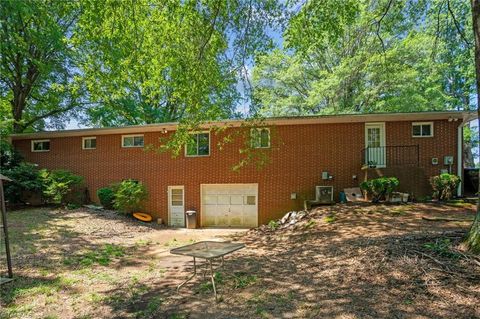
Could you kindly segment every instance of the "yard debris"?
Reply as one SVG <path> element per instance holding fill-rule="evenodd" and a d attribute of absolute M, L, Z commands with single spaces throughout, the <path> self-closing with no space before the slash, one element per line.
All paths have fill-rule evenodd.
<path fill-rule="evenodd" d="M 281 225 L 280 228 L 285 228 L 294 225 L 308 215 L 308 211 L 290 211 L 281 218 L 278 222 Z"/>
<path fill-rule="evenodd" d="M 270 221 L 268 225 L 263 225 L 258 228 L 257 229 L 263 232 L 266 231 L 274 231 L 278 229 L 284 229 L 295 225 L 300 221 L 304 219 L 308 214 L 308 211 L 291 211 L 287 213 L 283 216 L 283 217 L 277 220 L 274 220 Z"/>
<path fill-rule="evenodd" d="M 354 187 L 356 188 L 346 188 L 345 187 L 344 192 L 346 196 L 346 200 L 349 202 L 366 202 L 365 197 L 359 187 Z"/>

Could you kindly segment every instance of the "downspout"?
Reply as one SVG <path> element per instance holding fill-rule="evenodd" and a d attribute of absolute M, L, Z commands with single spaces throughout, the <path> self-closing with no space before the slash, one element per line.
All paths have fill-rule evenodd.
<path fill-rule="evenodd" d="M 458 197 L 462 196 L 463 192 L 463 128 L 464 122 L 463 122 L 458 126 L 457 131 L 457 175 L 460 179 L 460 182 L 457 189 L 457 195 Z"/>

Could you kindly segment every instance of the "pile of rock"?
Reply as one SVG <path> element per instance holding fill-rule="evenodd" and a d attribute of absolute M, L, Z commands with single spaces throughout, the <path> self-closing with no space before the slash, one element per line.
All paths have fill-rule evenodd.
<path fill-rule="evenodd" d="M 290 211 L 284 215 L 281 219 L 274 221 L 270 221 L 267 225 L 263 225 L 252 231 L 269 232 L 275 231 L 279 229 L 284 229 L 290 227 L 294 227 L 298 222 L 302 220 L 308 215 L 308 211 Z"/>
<path fill-rule="evenodd" d="M 301 211 L 295 212 L 297 211 L 291 211 L 285 214 L 282 218 L 278 220 L 278 224 L 280 225 L 280 228 L 285 228 L 294 225 L 304 218 L 308 215 L 308 212 L 304 210 L 305 211 Z"/>

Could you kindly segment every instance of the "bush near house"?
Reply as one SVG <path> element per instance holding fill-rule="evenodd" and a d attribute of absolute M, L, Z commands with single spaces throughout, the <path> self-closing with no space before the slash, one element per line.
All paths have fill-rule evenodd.
<path fill-rule="evenodd" d="M 24 196 L 27 192 L 36 193 L 42 193 L 43 188 L 44 186 L 40 177 L 38 169 L 33 164 L 27 163 L 20 163 L 7 169 L 2 169 L 2 174 L 10 178 L 12 181 L 4 184 L 5 199 L 12 204 L 24 203 Z"/>
<path fill-rule="evenodd" d="M 0 140 L 0 172 L 11 179 L 12 181 L 4 184 L 5 199 L 11 204 L 25 203 L 25 194 L 29 192 L 34 193 L 41 193 L 42 189 L 42 184 L 39 175 L 38 169 L 32 164 L 23 162 L 23 158 L 20 153 L 13 148 L 10 144 Z"/>
<path fill-rule="evenodd" d="M 430 180 L 431 185 L 433 189 L 433 197 L 440 200 L 448 200 L 452 198 L 460 182 L 460 178 L 455 175 L 446 173 L 437 176 L 433 176 Z"/>
<path fill-rule="evenodd" d="M 43 194 L 48 202 L 58 204 L 66 204 L 65 199 L 66 195 L 74 191 L 76 187 L 80 186 L 83 182 L 83 177 L 76 175 L 71 172 L 67 170 L 57 170 L 49 171 L 44 169 L 40 171 L 40 178 L 43 184 Z"/>
<path fill-rule="evenodd" d="M 99 199 L 102 206 L 106 209 L 112 209 L 114 208 L 115 190 L 111 187 L 104 187 L 97 190 L 97 195 Z"/>
<path fill-rule="evenodd" d="M 18 156 L 13 153 L 10 158 L 6 155 L 2 153 L 2 174 L 8 177 L 13 181 L 4 184 L 5 192 L 5 198 L 11 204 L 25 203 L 33 196 L 39 204 L 43 203 L 45 200 L 50 203 L 65 204 L 72 202 L 75 196 L 71 196 L 77 187 L 82 184 L 83 178 L 66 170 L 61 170 L 49 171 L 45 169 L 38 170 L 36 166 L 30 163 L 24 162 L 17 162 Z"/>
<path fill-rule="evenodd" d="M 4 141 L 0 141 L 0 163 L 1 171 L 3 172 L 6 170 L 11 169 L 18 166 L 23 162 L 23 158 L 21 154 L 15 149 L 14 149 L 12 145 Z"/>
<path fill-rule="evenodd" d="M 147 198 L 148 194 L 146 188 L 142 183 L 132 180 L 123 180 L 118 186 L 115 192 L 114 207 L 117 210 L 124 213 L 131 213 L 142 208 L 144 200 Z"/>
<path fill-rule="evenodd" d="M 375 179 L 369 180 L 361 183 L 360 188 L 365 191 L 372 196 L 372 202 L 376 203 L 390 195 L 397 188 L 399 184 L 399 180 L 395 177 L 381 177 Z"/>

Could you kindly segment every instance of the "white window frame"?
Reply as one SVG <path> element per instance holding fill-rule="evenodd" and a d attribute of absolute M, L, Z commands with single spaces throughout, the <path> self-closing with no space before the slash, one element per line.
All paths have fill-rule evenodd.
<path fill-rule="evenodd" d="M 271 147 L 271 133 L 270 128 L 261 127 L 259 128 L 252 128 L 250 131 L 250 137 L 253 148 L 255 148 L 266 149 Z M 254 136 L 253 136 L 252 132 L 256 131 L 260 133 L 260 135 L 262 130 L 267 130 L 268 132 L 268 146 L 259 146 L 255 145 L 255 141 L 253 139 Z M 261 138 L 260 140 L 261 143 Z M 261 135 L 259 136 L 261 137 Z"/>
<path fill-rule="evenodd" d="M 92 150 L 96 149 L 96 147 L 92 148 L 91 147 L 89 148 L 85 147 L 85 141 L 88 140 L 94 140 L 92 139 L 96 140 L 96 136 L 92 136 L 90 137 L 82 137 L 82 149 L 85 150 Z"/>
<path fill-rule="evenodd" d="M 129 146 L 125 146 L 124 141 L 125 138 L 129 138 L 130 137 L 134 138 L 137 137 L 143 137 L 144 140 L 144 134 L 131 134 L 129 135 L 122 135 L 121 142 L 121 143 L 122 148 L 143 148 L 145 143 L 145 141 L 143 141 L 143 145 L 139 146 L 133 145 Z"/>
<path fill-rule="evenodd" d="M 412 122 L 411 132 L 411 136 L 414 138 L 425 138 L 434 137 L 434 122 Z M 430 125 L 430 135 L 414 135 L 413 132 L 413 127 L 415 126 L 419 126 L 421 127 L 423 125 Z M 421 128 L 421 132 L 422 134 L 422 130 Z"/>
<path fill-rule="evenodd" d="M 185 157 L 209 157 L 211 153 L 211 135 L 209 131 L 199 131 L 195 132 L 190 132 L 189 135 L 208 134 L 209 149 L 209 153 L 206 155 L 189 155 L 187 154 L 187 150 L 188 146 L 186 144 L 184 147 L 185 150 L 184 151 Z M 198 143 L 197 145 L 197 154 L 198 152 Z"/>
<path fill-rule="evenodd" d="M 31 152 L 49 152 L 50 150 L 51 143 L 50 139 L 43 139 L 41 140 L 31 140 Z M 49 149 L 47 150 L 35 150 L 34 148 L 34 144 L 36 143 L 40 143 L 43 142 L 50 142 Z"/>

